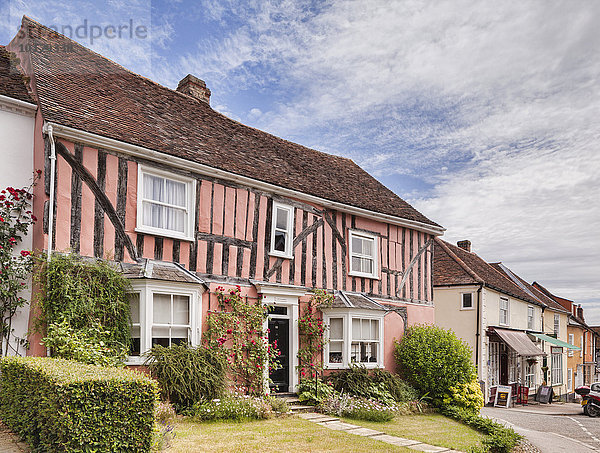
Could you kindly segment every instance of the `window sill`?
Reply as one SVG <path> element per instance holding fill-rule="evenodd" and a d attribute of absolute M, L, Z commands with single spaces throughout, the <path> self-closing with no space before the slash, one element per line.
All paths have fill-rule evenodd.
<path fill-rule="evenodd" d="M 383 365 L 379 363 L 363 363 L 353 362 L 350 364 L 326 364 L 326 369 L 338 370 L 341 369 L 350 369 L 351 365 L 356 366 L 363 366 L 368 369 L 383 368 Z"/>
<path fill-rule="evenodd" d="M 285 259 L 292 259 L 295 257 L 292 255 L 290 255 L 279 252 L 270 251 L 268 254 L 273 257 Z"/>
<path fill-rule="evenodd" d="M 348 276 L 355 277 L 366 278 L 374 280 L 380 280 L 380 278 L 378 275 L 368 274 L 353 271 L 349 271 L 351 272 L 348 272 Z"/>
<path fill-rule="evenodd" d="M 136 227 L 134 232 L 140 233 L 147 234 L 169 238 L 191 242 L 195 241 L 195 237 L 167 230 L 157 229 L 152 228 L 148 227 Z"/>
<path fill-rule="evenodd" d="M 472 311 L 476 308 L 474 307 L 461 307 L 460 310 L 463 311 Z"/>

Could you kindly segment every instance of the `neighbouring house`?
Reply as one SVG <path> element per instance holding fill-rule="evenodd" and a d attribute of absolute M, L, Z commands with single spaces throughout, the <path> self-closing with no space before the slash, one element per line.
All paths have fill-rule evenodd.
<path fill-rule="evenodd" d="M 37 106 L 26 87 L 26 79 L 18 69 L 15 55 L 7 51 L 4 46 L 0 46 L 0 154 L 2 158 L 2 169 L 0 173 L 0 191 L 9 187 L 21 188 L 27 186 L 31 183 L 34 170 L 33 164 L 34 132 L 35 117 Z M 29 306 L 25 306 L 18 311 L 12 323 L 13 331 L 11 335 L 9 345 L 1 344 L 2 351 L 11 354 L 23 354 L 28 326 Z M 32 248 L 32 234 L 29 234 L 23 238 L 18 251 Z M 25 290 L 21 296 L 27 299 L 31 299 L 31 290 Z"/>
<path fill-rule="evenodd" d="M 561 348 L 574 347 L 544 333 L 566 338 L 567 312 L 551 299 L 545 301 L 532 291 L 530 286 L 501 263 L 488 263 L 472 251 L 470 240 L 459 241 L 457 247 L 436 237 L 434 257 L 434 299 L 437 325 L 451 329 L 472 348 L 474 362 L 486 396 L 490 396 L 492 386 L 518 384 L 526 386 L 531 394 L 536 393 L 541 384 L 552 384 L 556 395 L 564 395 L 566 391 L 566 371 L 564 367 L 566 352 L 551 349 L 560 341 Z M 548 317 L 557 320 L 556 331 L 547 329 Z"/>
<path fill-rule="evenodd" d="M 215 288 L 240 285 L 244 297 L 274 306 L 268 324 L 282 354 L 283 368 L 272 376 L 280 391 L 294 391 L 297 385 L 298 317 L 313 287 L 335 293 L 334 305 L 323 314 L 331 330 L 323 361 L 328 368 L 346 368 L 352 363 L 394 369 L 393 340 L 401 337 L 407 324 L 434 323 L 432 259 L 434 238 L 444 231 L 348 159 L 319 152 L 233 121 L 210 107 L 210 91 L 204 82 L 188 74 L 174 91 L 128 70 L 24 16 L 21 30 L 7 48 L 18 56 L 37 106 L 33 136 L 33 164 L 44 170 L 43 181 L 35 188 L 34 213 L 45 220 L 35 225 L 32 244 L 36 250 L 71 251 L 89 257 L 108 258 L 120 263 L 135 290 L 131 300 L 134 346 L 128 363 L 141 364 L 140 356 L 154 344 L 200 343 L 209 311 L 217 307 Z M 37 337 L 32 338 L 29 354 L 46 354 Z"/>
<path fill-rule="evenodd" d="M 569 317 L 568 332 L 568 342 L 580 347 L 579 352 L 569 351 L 568 364 L 568 381 L 572 383 L 572 387 L 571 392 L 575 388 L 584 385 L 589 385 L 598 380 L 596 360 L 596 339 L 598 335 L 585 321 L 584 316 L 584 310 L 581 304 L 577 304 L 572 301 L 553 294 L 538 282 L 534 282 L 533 285 L 539 291 L 559 304 L 570 313 Z"/>
<path fill-rule="evenodd" d="M 542 361 L 542 382 L 551 386 L 556 396 L 564 400 L 572 396 L 573 390 L 572 374 L 569 374 L 568 364 L 568 357 L 581 349 L 572 342 L 568 342 L 568 326 L 570 318 L 570 313 L 553 299 L 542 292 L 537 288 L 527 282 L 501 263 L 494 263 L 493 266 L 507 277 L 529 295 L 540 301 L 543 305 L 542 333 L 531 332 L 532 336 L 541 341 L 542 348 L 547 354 Z"/>

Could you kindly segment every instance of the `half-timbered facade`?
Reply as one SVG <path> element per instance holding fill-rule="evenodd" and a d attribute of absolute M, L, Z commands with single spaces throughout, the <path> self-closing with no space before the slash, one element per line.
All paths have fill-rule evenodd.
<path fill-rule="evenodd" d="M 26 17 L 21 31 L 8 47 L 18 55 L 38 105 L 34 138 L 34 167 L 44 169 L 43 183 L 36 186 L 34 212 L 44 219 L 34 230 L 34 249 L 51 251 L 72 251 L 85 256 L 111 259 L 121 263 L 133 286 L 132 311 L 134 346 L 130 363 L 153 344 L 200 343 L 206 314 L 216 307 L 213 292 L 217 285 L 241 285 L 244 297 L 258 298 L 276 307 L 269 322 L 286 340 L 287 376 L 279 376 L 280 388 L 294 390 L 298 380 L 295 364 L 298 345 L 297 318 L 310 289 L 321 288 L 336 293 L 336 303 L 325 315 L 334 333 L 325 360 L 333 368 L 360 361 L 367 366 L 393 368 L 393 339 L 400 337 L 407 323 L 433 323 L 432 239 L 444 231 L 349 160 L 309 149 L 235 122 L 213 110 L 209 104 L 210 92 L 202 81 L 188 75 L 174 91 L 132 73 Z M 36 340 L 30 353 L 44 354 Z"/>

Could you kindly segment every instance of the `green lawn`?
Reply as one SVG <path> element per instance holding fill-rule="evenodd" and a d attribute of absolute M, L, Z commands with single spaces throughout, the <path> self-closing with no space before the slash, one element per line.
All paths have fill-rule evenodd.
<path fill-rule="evenodd" d="M 217 422 L 197 423 L 185 420 L 177 422 L 175 426 L 176 436 L 168 452 L 178 453 L 199 452 L 338 452 L 394 452 L 415 453 L 415 451 L 406 449 L 363 437 L 332 430 L 295 417 L 286 417 L 267 420 L 238 423 L 234 422 Z"/>
<path fill-rule="evenodd" d="M 390 422 L 379 423 L 375 422 L 357 421 L 349 419 L 344 419 L 344 421 L 385 432 L 387 434 L 416 440 L 433 445 L 445 447 L 463 451 L 467 451 L 469 447 L 479 444 L 484 437 L 484 435 L 461 423 L 438 414 L 422 414 L 397 417 Z"/>
<path fill-rule="evenodd" d="M 169 452 L 179 453 L 198 452 L 257 452 L 365 452 L 415 452 L 415 451 L 359 436 L 329 429 L 295 417 L 288 417 L 259 421 L 242 422 L 211 422 L 201 423 L 184 420 L 178 421 L 175 426 L 176 437 Z M 345 419 L 347 422 L 381 431 L 387 434 L 413 439 L 430 444 L 466 451 L 470 446 L 477 445 L 482 440 L 483 436 L 470 428 L 438 414 L 400 416 L 391 422 L 379 423 Z"/>

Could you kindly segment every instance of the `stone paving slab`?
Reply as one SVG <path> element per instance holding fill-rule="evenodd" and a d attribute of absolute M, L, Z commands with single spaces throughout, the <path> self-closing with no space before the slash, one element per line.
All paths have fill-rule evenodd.
<path fill-rule="evenodd" d="M 11 432 L 9 428 L 0 421 L 0 453 L 24 453 L 30 451 L 27 445 L 19 440 L 18 436 Z"/>
<path fill-rule="evenodd" d="M 370 438 L 383 442 L 397 446 L 401 446 L 426 453 L 462 453 L 448 448 L 430 445 L 415 440 L 389 435 L 379 431 L 343 422 L 338 418 L 331 417 L 321 414 L 311 413 L 296 414 L 302 419 L 313 422 L 330 429 Z"/>
<path fill-rule="evenodd" d="M 360 428 L 359 426 L 346 423 L 339 421 L 335 421 L 331 422 L 319 422 L 318 424 L 322 426 L 324 426 L 333 430 L 349 430 L 353 429 Z"/>
<path fill-rule="evenodd" d="M 372 436 L 373 439 L 380 441 L 398 446 L 405 446 L 405 447 L 413 445 L 420 444 L 421 442 L 413 440 L 385 434 L 380 435 Z"/>
<path fill-rule="evenodd" d="M 448 452 L 450 450 L 449 448 L 436 446 L 420 443 L 418 444 L 412 445 L 407 448 L 409 448 L 420 451 L 424 452 L 429 453 Z"/>
<path fill-rule="evenodd" d="M 349 430 L 346 431 L 349 433 L 365 437 L 370 437 L 372 436 L 384 434 L 383 432 L 378 431 L 367 428 L 361 427 Z"/>

